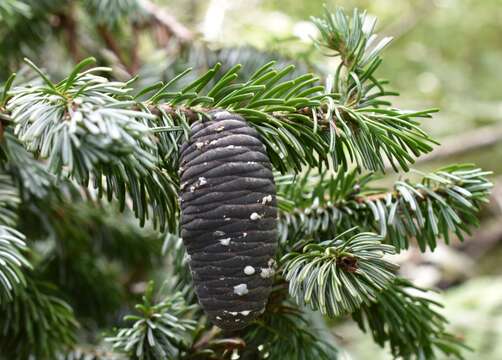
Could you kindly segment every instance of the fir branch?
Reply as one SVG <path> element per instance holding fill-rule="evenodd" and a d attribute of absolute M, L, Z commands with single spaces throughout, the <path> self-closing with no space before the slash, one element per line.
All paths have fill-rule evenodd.
<path fill-rule="evenodd" d="M 32 198 L 40 199 L 44 198 L 53 193 L 64 188 L 59 183 L 59 187 L 56 187 L 56 177 L 48 171 L 43 163 L 35 160 L 32 153 L 28 152 L 13 134 L 9 132 L 4 134 L 4 144 L 0 148 L 5 154 L 8 164 L 8 168 L 16 182 L 20 192 L 21 197 L 25 200 Z"/>
<path fill-rule="evenodd" d="M 351 315 L 364 332 L 369 331 L 376 343 L 383 347 L 389 343 L 392 355 L 397 358 L 409 359 L 413 358 L 426 359 L 438 359 L 438 351 L 446 355 L 459 359 L 463 359 L 462 353 L 467 347 L 457 338 L 446 331 L 447 320 L 436 310 L 442 305 L 430 299 L 425 290 L 412 285 L 409 281 L 398 278 L 387 288 L 378 294 L 374 303 L 364 304 Z"/>
<path fill-rule="evenodd" d="M 28 248 L 25 242 L 25 236 L 21 233 L 13 228 L 17 223 L 17 209 L 20 202 L 18 191 L 14 186 L 10 177 L 6 174 L 0 174 L 0 304 L 11 301 L 14 295 L 27 284 L 23 273 L 23 269 L 30 269 L 31 265 L 25 256 Z"/>
<path fill-rule="evenodd" d="M 27 251 L 27 247 L 24 241 L 25 239 L 24 235 L 10 227 L 0 225 L 0 304 L 11 301 L 16 294 L 27 284 L 23 272 L 23 268 L 31 268 L 30 264 L 23 254 Z"/>
<path fill-rule="evenodd" d="M 157 303 L 154 303 L 153 294 L 153 283 L 150 284 L 143 298 L 143 303 L 136 306 L 136 308 L 141 314 L 126 316 L 125 320 L 134 322 L 131 327 L 119 329 L 116 335 L 106 339 L 111 343 L 116 351 L 127 353 L 133 359 L 138 359 L 153 360 L 167 358 L 175 358 L 179 353 L 179 348 L 187 348 L 192 338 L 192 332 L 195 328 L 196 321 L 187 319 L 186 316 L 193 308 L 189 306 L 184 302 L 181 292 L 168 297 Z"/>
<path fill-rule="evenodd" d="M 232 336 L 226 337 L 220 328 L 214 326 L 208 329 L 202 329 L 195 334 L 191 348 L 186 351 L 185 354 L 179 358 L 183 360 L 231 360 L 240 355 L 239 359 L 245 359 L 241 351 L 246 345 L 245 341 L 241 338 L 236 336 Z M 235 334 L 227 334 L 231 336 Z"/>
<path fill-rule="evenodd" d="M 85 0 L 84 5 L 86 9 L 92 17 L 95 22 L 99 25 L 105 26 L 108 29 L 112 29 L 118 27 L 120 23 L 133 19 L 139 15 L 141 8 L 137 0 Z"/>
<path fill-rule="evenodd" d="M 262 318 L 258 319 L 246 332 L 243 337 L 246 342 L 246 346 L 243 350 L 238 352 L 240 359 L 246 360 L 257 359 L 275 359 L 280 360 L 299 359 L 334 360 L 338 358 L 338 351 L 333 345 L 324 340 L 324 334 L 311 325 L 313 325 L 299 309 L 286 303 L 283 303 L 269 308 Z"/>
<path fill-rule="evenodd" d="M 0 7 L 3 6 L 5 12 L 0 15 L 0 53 L 4 54 L 0 59 L 0 80 L 9 76 L 11 71 L 17 68 L 23 56 L 29 55 L 31 56 L 44 45 L 52 34 L 51 20 L 54 20 L 54 15 L 60 12 L 65 7 L 67 0 L 2 0 Z"/>
<path fill-rule="evenodd" d="M 41 199 L 30 199 L 30 205 L 22 208 L 20 226 L 29 236 L 39 240 L 38 244 L 43 244 L 44 251 L 40 254 L 36 267 L 43 278 L 61 288 L 67 301 L 75 311 L 80 322 L 85 325 L 100 326 L 115 324 L 120 316 L 121 306 L 134 291 L 134 286 L 146 279 L 150 271 L 161 265 L 162 261 L 161 252 L 162 236 L 150 228 L 141 230 L 129 212 L 119 214 L 117 209 L 106 204 L 99 205 L 76 196 L 65 196 L 54 191 L 52 197 Z"/>
<path fill-rule="evenodd" d="M 143 225 L 148 217 L 161 229 L 174 226 L 177 212 L 177 200 L 176 186 L 172 174 L 168 174 L 157 166 L 157 152 L 153 137 L 145 121 L 155 117 L 147 113 L 131 110 L 132 102 L 122 100 L 130 90 L 122 83 L 112 82 L 94 73 L 105 69 L 97 68 L 82 72 L 79 71 L 93 60 L 86 59 L 64 80 L 58 84 L 54 83 L 39 69 L 35 65 L 31 64 L 44 80 L 44 84 L 32 87 L 26 86 L 14 89 L 8 107 L 15 125 L 14 131 L 24 145 L 39 158 L 48 160 L 48 170 L 58 176 L 64 176 L 74 180 L 82 186 L 88 186 L 91 180 L 101 196 L 107 196 L 108 200 L 117 199 L 122 209 L 126 203 L 126 195 L 130 195 L 133 210 Z"/>
<path fill-rule="evenodd" d="M 21 16 L 28 18 L 31 14 L 31 10 L 30 6 L 26 3 L 22 1 L 16 0 L 5 0 L 0 3 L 0 22 L 9 22 L 12 17 Z"/>
<path fill-rule="evenodd" d="M 291 252 L 282 257 L 284 279 L 289 282 L 289 293 L 302 305 L 309 305 L 314 310 L 318 310 L 324 315 L 333 317 L 354 311 L 362 304 L 374 300 L 378 292 L 385 288 L 394 278 L 394 271 L 397 270 L 397 266 L 384 259 L 384 254 L 394 254 L 393 246 L 381 244 L 382 237 L 369 233 L 360 233 L 347 240 L 341 240 L 344 234 L 333 240 L 309 244 L 303 247 L 302 252 Z"/>
<path fill-rule="evenodd" d="M 399 94 L 385 89 L 388 82 L 375 77 L 376 71 L 382 62 L 381 53 L 390 42 L 392 38 L 384 38 L 377 41 L 378 36 L 374 33 L 376 19 L 355 9 L 351 18 L 339 7 L 332 13 L 326 8 L 324 18 L 312 18 L 322 37 L 316 42 L 320 48 L 329 51 L 326 55 L 340 57 L 340 62 L 334 74 L 328 81 L 328 92 L 338 93 L 336 101 L 328 99 L 328 116 L 334 120 L 330 125 L 329 143 L 333 153 L 335 166 L 339 163 L 347 166 L 347 159 L 342 155 L 347 147 L 351 159 L 364 169 L 385 171 L 384 159 L 386 158 L 397 172 L 399 166 L 408 171 L 408 164 L 415 162 L 413 156 L 417 157 L 432 150 L 431 145 L 438 143 L 418 127 L 420 118 L 428 118 L 438 110 L 409 111 L 393 108 L 386 97 Z"/>
<path fill-rule="evenodd" d="M 135 98 L 151 94 L 146 101 L 139 102 L 133 99 L 128 84 L 110 81 L 96 74 L 102 67 L 81 72 L 93 59 L 86 59 L 80 63 L 68 77 L 58 84 L 54 83 L 35 65 L 29 62 L 45 82 L 40 86 L 21 86 L 11 89 L 7 108 L 14 123 L 15 133 L 24 145 L 39 158 L 48 159 L 48 170 L 58 176 L 67 176 L 85 187 L 92 179 L 96 188 L 110 200 L 115 196 L 124 207 L 127 193 L 132 199 L 133 208 L 142 225 L 150 217 L 163 228 L 173 229 L 177 211 L 177 159 L 181 142 L 188 136 L 190 123 L 201 118 L 215 107 L 242 114 L 260 133 L 272 163 L 280 171 L 300 171 L 304 165 L 319 167 L 328 163 L 332 144 L 327 142 L 322 130 L 329 126 L 322 118 L 323 87 L 310 86 L 318 80 L 314 75 L 308 74 L 289 80 L 283 80 L 293 69 L 292 65 L 281 70 L 273 70 L 273 63 L 268 63 L 256 72 L 248 81 L 236 82 L 240 67 L 236 66 L 225 73 L 205 92 L 204 88 L 218 75 L 219 64 L 198 79 L 177 91 L 175 85 L 187 72 L 181 74 L 167 83 L 145 88 Z M 349 146 L 343 158 L 338 157 L 338 164 L 345 164 L 352 151 L 360 151 Z M 160 168 L 158 162 L 159 155 L 166 170 Z M 152 135 L 161 132 L 157 138 Z M 106 182 L 100 181 L 104 175 Z"/>
<path fill-rule="evenodd" d="M 9 226 L 14 227 L 17 223 L 17 208 L 21 201 L 18 190 L 14 185 L 11 177 L 6 173 L 0 173 L 0 226 Z"/>
<path fill-rule="evenodd" d="M 59 352 L 66 351 L 75 344 L 77 324 L 71 307 L 58 297 L 53 286 L 35 279 L 30 276 L 27 280 L 27 286 L 14 297 L 13 301 L 0 306 L 0 348 L 2 352 L 0 357 L 11 360 L 40 359 L 54 359 Z"/>
<path fill-rule="evenodd" d="M 354 108 L 344 104 L 339 93 L 332 93 L 317 84 L 318 78 L 311 74 L 302 75 L 291 79 L 286 78 L 295 68 L 291 65 L 281 69 L 275 69 L 272 61 L 259 69 L 246 81 L 237 81 L 241 66 L 235 66 L 223 74 L 219 74 L 220 65 L 218 64 L 192 83 L 176 91 L 176 83 L 186 76 L 186 71 L 160 87 L 144 105 L 163 103 L 160 106 L 167 116 L 183 116 L 190 122 L 200 119 L 202 114 L 214 108 L 223 108 L 241 115 L 259 131 L 266 146 L 273 165 L 282 172 L 290 170 L 298 171 L 306 164 L 312 166 L 329 165 L 329 158 L 335 167 L 355 161 L 363 167 L 376 170 L 384 170 L 384 164 L 380 155 L 381 151 L 392 161 L 397 161 L 404 169 L 408 169 L 407 164 L 413 160 L 409 153 L 416 155 L 433 149 L 427 144 L 432 141 L 424 132 L 417 127 L 416 117 L 428 117 L 432 111 L 414 112 L 405 112 L 393 109 L 377 109 L 378 105 L 372 103 L 373 108 Z M 210 82 L 217 76 L 220 80 L 215 83 Z M 156 88 L 146 88 L 141 94 L 148 90 L 152 91 Z"/>
<path fill-rule="evenodd" d="M 416 156 L 431 150 L 432 139 L 418 128 L 417 118 L 430 116 L 431 111 L 409 112 L 381 106 L 388 103 L 375 99 L 391 94 L 383 90 L 380 83 L 359 89 L 366 93 L 356 97 L 365 101 L 355 103 L 347 98 L 346 90 L 338 86 L 333 93 L 330 85 L 327 90 L 317 84 L 318 78 L 312 74 L 289 78 L 294 69 L 293 65 L 275 70 L 272 62 L 263 66 L 247 79 L 238 79 L 241 66 L 236 66 L 221 74 L 219 64 L 189 84 L 180 88 L 178 84 L 188 74 L 187 70 L 166 83 L 153 85 L 140 91 L 137 98 L 153 93 L 147 100 L 135 105 L 141 109 L 137 114 L 131 113 L 127 116 L 153 120 L 160 116 L 164 118 L 161 123 L 183 123 L 186 129 L 188 124 L 201 118 L 209 111 L 220 108 L 243 115 L 260 133 L 275 167 L 282 172 L 290 170 L 300 171 L 303 165 L 316 166 L 329 165 L 331 158 L 334 168 L 354 161 L 363 167 L 375 170 L 384 170 L 382 154 L 392 162 L 398 162 L 405 170 L 413 159 L 411 154 Z M 111 96 L 113 100 L 128 93 L 124 84 L 112 83 L 99 89 Z M 74 84 L 73 78 L 70 86 L 82 87 L 86 80 L 90 88 L 94 86 L 90 70 L 78 76 L 79 84 Z M 77 66 L 70 77 L 75 77 L 89 60 Z M 122 102 L 119 108 L 134 110 L 130 103 Z M 372 76 L 362 74 L 358 84 L 362 86 L 364 76 L 371 80 Z M 12 101 L 14 105 L 20 105 L 16 96 Z M 379 54 L 370 51 L 371 58 Z M 53 98 L 54 102 L 59 93 L 55 92 Z M 363 27 L 358 21 L 356 26 Z M 368 59 L 361 58 L 362 63 Z M 32 91 L 40 93 L 40 89 Z"/>
<path fill-rule="evenodd" d="M 383 192 L 379 189 L 372 189 L 369 183 L 373 176 L 357 177 L 355 172 L 348 174 L 341 172 L 336 175 L 324 173 L 319 176 L 312 176 L 308 174 L 294 183 L 282 186 L 282 197 L 290 200 L 294 209 L 290 212 L 283 211 L 280 215 L 280 223 L 282 240 L 294 243 L 295 239 L 304 237 L 318 239 L 334 236 L 341 231 L 356 226 L 365 231 L 374 231 L 385 237 L 385 241 L 393 245 L 397 251 L 409 248 L 411 238 L 415 238 L 421 250 L 435 249 L 438 237 L 449 243 L 452 232 L 460 239 L 478 225 L 477 215 L 481 205 L 487 202 L 492 185 L 486 178 L 489 173 L 467 164 L 447 166 L 429 174 L 422 174 L 422 180 L 414 184 L 408 180 L 395 181 L 393 192 Z"/>
<path fill-rule="evenodd" d="M 78 347 L 71 351 L 65 353 L 59 354 L 55 360 L 128 360 L 127 356 L 123 354 L 115 353 L 104 349 L 93 347 L 84 347 L 79 345 Z"/>

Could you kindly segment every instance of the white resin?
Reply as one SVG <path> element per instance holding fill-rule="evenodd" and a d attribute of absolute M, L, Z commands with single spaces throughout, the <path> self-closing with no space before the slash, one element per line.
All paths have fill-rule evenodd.
<path fill-rule="evenodd" d="M 239 296 L 241 296 L 247 294 L 249 291 L 246 284 L 242 283 L 244 284 L 241 284 L 234 286 L 234 293 Z"/>

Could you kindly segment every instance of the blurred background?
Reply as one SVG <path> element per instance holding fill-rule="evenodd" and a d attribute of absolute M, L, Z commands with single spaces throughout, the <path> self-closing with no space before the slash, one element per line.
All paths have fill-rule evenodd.
<path fill-rule="evenodd" d="M 22 68 L 20 58 L 28 56 L 47 69 L 55 78 L 64 76 L 75 61 L 89 55 L 96 56 L 101 62 L 113 66 L 117 78 L 126 79 L 137 73 L 141 76 L 137 86 L 169 78 L 189 64 L 199 73 L 219 59 L 229 66 L 238 62 L 248 64 L 249 68 L 275 58 L 326 75 L 335 69 L 334 59 L 323 57 L 309 39 L 316 33 L 308 18 L 322 14 L 324 2 L 329 7 L 362 8 L 379 18 L 378 33 L 395 38 L 384 54 L 380 76 L 388 79 L 401 96 L 393 100 L 397 106 L 410 109 L 437 108 L 442 110 L 433 119 L 424 121 L 423 127 L 441 141 L 442 146 L 416 164 L 415 168 L 429 170 L 454 162 L 472 162 L 487 170 L 493 170 L 494 189 L 490 204 L 484 209 L 480 228 L 462 243 L 457 242 L 452 246 L 442 246 L 433 254 L 411 250 L 398 256 L 403 274 L 421 286 L 439 288 L 437 296 L 445 305 L 444 314 L 451 320 L 452 332 L 462 334 L 475 352 L 465 354 L 468 359 L 502 359 L 502 97 L 500 89 L 502 82 L 502 0 L 249 0 L 174 0 L 144 1 L 141 10 L 119 5 L 130 0 L 87 1 L 100 26 L 89 30 L 92 22 L 68 1 L 41 0 L 45 5 L 56 7 L 48 14 L 25 14 L 33 17 L 32 27 L 15 28 L 16 24 L 0 6 L 0 19 L 7 27 L 0 28 L 0 82 L 4 81 L 10 72 L 21 68 L 21 73 L 30 77 L 28 70 Z M 334 324 L 333 332 L 345 349 L 347 359 L 385 359 L 390 358 L 353 324 L 342 322 Z M 39 29 L 48 27 L 51 38 Z M 63 3 L 68 11 L 60 12 L 58 8 Z"/>

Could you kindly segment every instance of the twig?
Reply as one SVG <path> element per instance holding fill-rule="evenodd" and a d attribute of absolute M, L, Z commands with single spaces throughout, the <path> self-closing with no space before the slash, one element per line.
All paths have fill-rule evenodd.
<path fill-rule="evenodd" d="M 80 47 L 78 38 L 77 23 L 75 19 L 75 8 L 73 3 L 70 3 L 67 12 L 60 15 L 59 17 L 60 25 L 66 30 L 65 34 L 68 50 L 71 56 L 75 63 L 77 63 L 83 59 L 80 52 Z"/>
<path fill-rule="evenodd" d="M 162 111 L 169 115 L 174 115 L 183 114 L 187 120 L 190 124 L 198 120 L 199 120 L 199 113 L 203 113 L 209 111 L 209 109 L 203 108 L 199 108 L 195 109 L 161 104 L 162 105 L 152 106 L 148 109 L 155 115 L 160 116 Z"/>
<path fill-rule="evenodd" d="M 140 28 L 139 26 L 135 21 L 132 25 L 132 39 L 131 58 L 130 73 L 135 75 L 138 71 L 140 67 L 139 46 L 139 42 Z"/>
<path fill-rule="evenodd" d="M 214 326 L 207 332 L 193 345 L 192 349 L 195 350 L 201 349 L 205 347 L 209 342 L 221 333 L 221 329 L 215 326 Z"/>
<path fill-rule="evenodd" d="M 494 145 L 501 141 L 502 141 L 502 128 L 501 124 L 496 126 L 484 127 L 473 131 L 469 131 L 462 135 L 448 138 L 443 141 L 440 147 L 429 153 L 417 159 L 417 163 L 440 160 L 453 156 L 459 155 L 482 148 Z"/>
<path fill-rule="evenodd" d="M 502 220 L 502 178 L 500 176 L 493 180 L 494 186 L 492 190 L 488 206 L 488 211 L 492 216 L 483 221 L 482 225 L 462 242 L 456 244 L 455 248 L 469 254 L 469 256 L 475 260 L 482 258 L 485 255 L 502 241 L 502 228 L 500 224 Z"/>
<path fill-rule="evenodd" d="M 175 37 L 183 43 L 186 43 L 192 41 L 194 36 L 192 32 L 178 21 L 175 17 L 170 14 L 164 9 L 160 7 L 148 0 L 140 0 L 139 3 L 142 8 L 154 21 L 156 23 L 166 30 L 170 34 Z"/>
<path fill-rule="evenodd" d="M 120 47 L 113 36 L 110 32 L 105 25 L 98 25 L 97 30 L 99 34 L 104 41 L 106 45 L 115 55 L 122 65 L 131 75 L 134 73 L 126 58 L 124 56 L 122 52 Z"/>

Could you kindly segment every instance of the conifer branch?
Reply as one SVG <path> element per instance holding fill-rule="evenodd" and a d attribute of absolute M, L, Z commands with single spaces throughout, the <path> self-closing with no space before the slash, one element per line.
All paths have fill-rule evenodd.
<path fill-rule="evenodd" d="M 322 86 L 312 86 L 318 79 L 310 73 L 291 80 L 283 80 L 293 69 L 292 65 L 281 70 L 273 70 L 273 63 L 266 64 L 246 81 L 236 82 L 240 66 L 218 75 L 219 64 L 205 74 L 180 90 L 170 90 L 187 72 L 164 84 L 157 84 L 141 91 L 133 97 L 127 83 L 110 81 L 96 73 L 107 69 L 99 68 L 83 71 L 93 60 L 88 58 L 80 63 L 68 77 L 59 83 L 53 83 L 34 63 L 28 62 L 40 75 L 45 83 L 35 86 L 18 86 L 9 90 L 10 98 L 6 108 L 14 124 L 14 132 L 27 149 L 42 159 L 48 159 L 48 170 L 58 176 L 66 176 L 85 186 L 92 180 L 98 191 L 109 199 L 116 198 L 124 208 L 127 193 L 131 196 L 134 212 L 143 225 L 148 217 L 162 228 L 173 229 L 177 211 L 177 161 L 180 143 L 188 136 L 190 123 L 197 119 L 203 119 L 206 113 L 212 109 L 223 108 L 242 115 L 260 132 L 272 163 L 280 171 L 299 171 L 306 165 L 318 167 L 329 164 L 329 159 L 335 156 L 335 166 L 346 164 L 354 154 L 375 153 L 370 149 L 365 149 L 345 143 L 337 150 L 326 139 L 325 132 L 331 125 L 329 120 L 323 120 L 325 111 L 331 113 L 331 105 L 340 95 L 325 94 Z M 396 131 L 406 137 L 407 126 L 400 128 L 403 122 L 395 122 Z M 396 160 L 403 161 L 401 155 L 394 153 Z M 387 136 L 376 129 L 375 136 Z M 211 83 L 210 90 L 202 91 Z M 107 183 L 100 182 L 103 175 Z M 147 100 L 138 101 L 147 95 Z M 381 138 L 377 143 L 386 143 Z M 148 198 L 153 210 L 149 209 Z"/>
<path fill-rule="evenodd" d="M 30 16 L 31 12 L 29 5 L 24 2 L 17 0 L 5 0 L 0 3 L 0 22 L 8 22 L 11 17 L 15 17 L 17 15 L 28 17 Z"/>
<path fill-rule="evenodd" d="M 54 286 L 37 280 L 31 274 L 27 279 L 27 284 L 25 288 L 18 292 L 11 302 L 0 305 L 1 314 L 0 319 L 0 343 L 1 355 L 13 360 L 22 360 L 30 358 L 43 359 L 53 359 L 61 352 L 68 351 L 76 341 L 76 332 L 78 325 L 73 312 L 69 305 L 56 296 Z"/>
<path fill-rule="evenodd" d="M 330 56 L 339 57 L 339 64 L 323 87 L 315 74 L 295 74 L 293 66 L 277 66 L 271 61 L 248 76 L 239 64 L 223 72 L 219 63 L 200 76 L 191 76 L 188 69 L 169 80 L 133 91 L 134 80 L 119 82 L 111 79 L 106 68 L 88 68 L 94 60 L 84 59 L 59 83 L 30 61 L 26 61 L 39 76 L 33 81 L 14 86 L 11 76 L 0 93 L 0 311 L 0 348 L 9 359 L 77 357 L 151 359 L 165 358 L 196 359 L 215 358 L 334 359 L 338 350 L 322 340 L 298 306 L 288 303 L 288 291 L 300 303 L 331 317 L 349 314 L 382 345 L 389 343 L 394 356 L 432 358 L 437 350 L 460 358 L 460 343 L 445 331 L 445 322 L 430 300 L 407 291 L 417 289 L 395 275 L 396 267 L 384 257 L 406 248 L 414 237 L 422 250 L 435 248 L 438 237 L 449 241 L 450 232 L 460 237 L 476 225 L 480 205 L 487 200 L 491 184 L 485 177 L 490 173 L 468 166 L 451 166 L 423 176 L 422 181 L 398 180 L 391 192 L 371 187 L 373 175 L 358 176 L 364 170 L 384 171 L 386 162 L 407 171 L 417 156 L 430 152 L 436 142 L 419 127 L 421 118 L 429 118 L 437 110 L 409 111 L 394 108 L 386 97 L 398 94 L 387 90 L 387 81 L 377 78 L 376 72 L 382 61 L 381 53 L 391 39 L 376 40 L 374 19 L 356 10 L 351 17 L 340 10 L 313 20 L 321 35 L 316 44 Z M 179 236 L 178 178 L 180 146 L 189 138 L 191 124 L 211 117 L 216 109 L 241 115 L 260 135 L 274 169 L 290 175 L 276 177 L 280 192 L 282 253 L 276 287 L 265 313 L 254 324 L 230 337 L 211 327 L 199 312 L 193 291 L 181 294 L 173 290 L 156 301 L 150 284 L 136 315 L 125 317 L 130 323 L 108 339 L 115 351 L 75 352 L 76 315 L 37 276 L 64 286 L 65 297 L 84 321 L 88 315 L 99 323 L 124 300 L 123 295 L 137 281 L 142 281 L 159 260 L 161 240 L 164 236 L 171 281 L 178 289 L 191 282 Z M 171 19 L 146 0 L 85 0 L 88 12 L 110 45 L 132 72 L 138 65 L 137 52 L 132 54 L 130 63 L 111 35 L 125 19 L 136 27 L 145 14 L 183 41 L 184 36 Z M 0 29 L 0 52 L 7 46 L 18 54 L 27 43 L 17 42 L 16 34 L 28 24 L 31 42 L 44 37 L 49 15 L 60 11 L 57 0 L 41 10 L 35 2 L 26 10 L 15 0 L 0 3 L 0 19 L 16 14 L 5 33 Z M 37 224 L 43 250 L 33 272 L 25 256 L 24 236 L 13 229 L 30 227 L 30 220 Z M 130 207 L 142 226 L 148 223 L 167 234 L 140 231 L 117 220 L 99 199 L 104 198 L 118 203 L 120 212 Z M 134 268 L 120 281 L 110 265 Z M 356 226 L 363 232 L 349 238 L 345 231 Z M 24 205 L 20 222 L 15 213 L 20 202 Z M 308 166 L 320 176 L 301 175 Z M 88 289 L 83 297 L 79 291 L 82 285 Z M 29 24 L 19 19 L 30 16 Z M 201 150 L 208 144 L 198 143 Z"/>
<path fill-rule="evenodd" d="M 408 164 L 415 162 L 411 155 L 418 156 L 430 152 L 435 141 L 419 128 L 418 118 L 429 117 L 438 110 L 434 109 L 419 111 L 405 111 L 393 108 L 386 97 L 399 94 L 385 89 L 388 81 L 376 79 L 376 71 L 382 62 L 381 52 L 393 40 L 388 37 L 378 40 L 378 35 L 374 33 L 377 19 L 355 9 L 351 18 L 340 7 L 332 13 L 326 8 L 324 18 L 311 18 L 322 35 L 317 43 L 320 49 L 327 51 L 326 55 L 340 58 L 340 62 L 333 76 L 328 79 L 327 91 L 339 94 L 337 101 L 330 101 L 329 116 L 337 120 L 330 125 L 330 143 L 332 149 L 336 147 L 335 162 L 347 165 L 347 162 L 337 158 L 345 148 L 337 144 L 343 143 L 349 150 L 351 160 L 356 162 L 358 166 L 372 170 L 385 170 L 384 161 L 385 157 L 397 172 L 399 166 L 408 171 Z"/>
<path fill-rule="evenodd" d="M 390 350 L 393 356 L 405 359 L 415 357 L 427 359 L 436 359 L 439 352 L 458 359 L 463 359 L 462 352 L 467 348 L 460 340 L 446 331 L 447 321 L 437 310 L 443 306 L 429 298 L 426 291 L 413 285 L 407 280 L 398 278 L 387 288 L 378 294 L 375 302 L 364 304 L 351 315 L 364 332 L 368 331 L 372 336 L 375 342 L 381 346 L 390 345 Z"/>
<path fill-rule="evenodd" d="M 357 177 L 356 172 L 348 174 L 342 172 L 334 176 L 324 173 L 319 176 L 307 176 L 296 180 L 294 185 L 284 185 L 282 197 L 292 201 L 287 210 L 280 213 L 280 221 L 282 240 L 294 243 L 295 239 L 304 237 L 318 239 L 333 236 L 346 229 L 356 226 L 365 231 L 376 231 L 398 250 L 409 248 L 411 238 L 415 238 L 421 250 L 434 249 L 440 237 L 448 244 L 452 232 L 460 239 L 478 225 L 477 214 L 481 205 L 487 202 L 492 185 L 485 176 L 491 174 L 469 165 L 453 165 L 429 174 L 422 174 L 422 181 L 413 184 L 410 180 L 400 180 L 395 182 L 393 192 L 384 192 L 380 189 L 374 189 L 369 185 L 374 176 Z"/>
<path fill-rule="evenodd" d="M 302 305 L 309 305 L 313 310 L 318 310 L 324 315 L 333 317 L 352 312 L 363 303 L 374 300 L 378 292 L 385 288 L 394 278 L 394 272 L 398 267 L 383 258 L 384 254 L 394 254 L 393 246 L 381 244 L 381 237 L 370 233 L 360 233 L 347 240 L 341 240 L 344 234 L 333 240 L 309 244 L 303 247 L 301 252 L 289 252 L 280 260 L 284 264 L 282 270 L 285 280 L 289 282 L 289 293 Z"/>
<path fill-rule="evenodd" d="M 106 101 L 101 105 L 94 104 L 93 110 L 98 111 L 100 107 L 112 106 L 121 108 L 123 121 L 138 118 L 182 125 L 187 129 L 189 123 L 202 117 L 208 111 L 220 108 L 243 115 L 260 133 L 274 165 L 282 172 L 289 170 L 299 171 L 305 164 L 312 166 L 328 165 L 331 158 L 335 167 L 348 164 L 351 160 L 358 161 L 372 152 L 378 157 L 381 148 L 391 158 L 399 162 L 405 169 L 411 157 L 402 148 L 404 143 L 414 147 L 413 153 L 425 148 L 430 139 L 414 125 L 410 126 L 411 119 L 429 114 L 429 112 L 367 115 L 365 110 L 360 113 L 343 105 L 336 105 L 341 95 L 325 93 L 324 87 L 315 84 L 318 79 L 311 73 L 289 80 L 285 80 L 295 67 L 289 65 L 283 69 L 273 69 L 273 62 L 265 65 L 246 81 L 236 81 L 241 66 L 237 66 L 222 74 L 219 73 L 219 64 L 187 86 L 177 90 L 175 85 L 187 72 L 181 74 L 167 83 L 159 84 L 143 89 L 136 97 L 152 94 L 148 99 L 135 104 L 127 84 L 114 82 L 106 84 L 106 79 L 91 74 L 94 70 L 78 73 L 84 66 L 91 62 L 87 59 L 78 65 L 68 79 L 68 87 L 63 83 L 57 85 L 65 91 L 54 92 L 55 84 L 48 85 L 51 81 L 46 78 L 45 85 L 31 88 L 19 88 L 15 91 L 7 109 L 18 117 L 28 104 L 53 110 L 51 115 L 68 118 L 72 112 L 77 112 L 79 99 L 68 100 L 74 95 L 81 99 L 90 94 L 86 91 L 78 92 L 89 87 L 106 97 Z M 361 165 L 371 169 L 382 169 L 367 158 Z M 178 126 L 160 126 L 162 130 L 177 131 Z M 176 153 L 176 144 L 171 144 L 172 153 Z M 396 145 L 395 140 L 399 140 L 400 146 Z M 203 89 L 212 83 L 208 90 Z M 97 81 L 102 83 L 96 88 Z M 163 117 L 154 116 L 160 113 Z"/>
<path fill-rule="evenodd" d="M 51 193 L 57 192 L 63 188 L 60 183 L 56 187 L 57 181 L 55 176 L 47 170 L 45 164 L 35 159 L 32 153 L 28 152 L 15 136 L 10 132 L 4 134 L 3 144 L 0 147 L 0 151 L 3 151 L 5 156 L 8 160 L 8 165 L 9 171 L 17 181 L 20 192 L 24 200 L 35 198 L 38 199 L 46 198 Z"/>
<path fill-rule="evenodd" d="M 298 359 L 309 359 L 330 360 L 338 358 L 338 351 L 334 344 L 328 342 L 324 333 L 317 329 L 301 310 L 286 301 L 275 304 L 269 304 L 267 311 L 262 318 L 258 320 L 250 328 L 243 337 L 246 342 L 246 347 L 237 353 L 244 359 L 275 359 L 279 360 Z M 273 292 L 272 298 L 273 300 L 275 294 Z"/>
<path fill-rule="evenodd" d="M 0 304 L 13 300 L 13 295 L 19 292 L 26 284 L 25 277 L 23 273 L 23 268 L 28 269 L 32 267 L 23 254 L 27 251 L 27 247 L 24 241 L 24 235 L 12 228 L 0 225 Z"/>
<path fill-rule="evenodd" d="M 141 10 L 138 0 L 84 0 L 85 7 L 87 11 L 98 25 L 106 27 L 108 30 L 117 28 L 122 22 L 128 22 L 140 17 L 142 8 Z"/>
<path fill-rule="evenodd" d="M 181 347 L 187 348 L 190 343 L 192 336 L 191 334 L 195 327 L 196 322 L 185 318 L 188 313 L 194 309 L 184 302 L 182 295 L 178 293 L 155 304 L 153 297 L 153 284 L 151 283 L 143 299 L 143 303 L 135 307 L 141 314 L 127 316 L 125 320 L 135 322 L 131 327 L 120 329 L 115 336 L 106 340 L 113 344 L 114 349 L 130 355 L 131 358 L 138 359 L 153 360 L 161 358 L 175 358 L 180 354 L 179 349 Z"/>
<path fill-rule="evenodd" d="M 21 233 L 13 228 L 17 222 L 17 209 L 20 199 L 17 190 L 13 185 L 11 178 L 6 174 L 0 174 L 0 305 L 11 300 L 26 284 L 26 282 L 23 270 L 32 268 L 25 256 L 28 248 L 25 242 L 25 236 Z"/>
<path fill-rule="evenodd" d="M 145 122 L 155 117 L 147 113 L 133 110 L 131 101 L 122 99 L 129 93 L 125 84 L 112 82 L 93 73 L 103 68 L 93 69 L 81 73 L 78 71 L 90 63 L 88 58 L 78 65 L 68 78 L 58 84 L 52 83 L 37 66 L 31 65 L 39 72 L 45 83 L 39 86 L 29 87 L 21 87 L 13 91 L 7 108 L 11 113 L 15 123 L 14 132 L 27 149 L 40 158 L 48 160 L 48 170 L 58 176 L 68 177 L 83 186 L 88 186 L 91 180 L 101 196 L 106 196 L 108 200 L 117 199 L 122 209 L 126 203 L 126 194 L 130 196 L 133 210 L 142 225 L 149 218 L 163 230 L 167 224 L 172 228 L 176 220 L 177 207 L 176 178 L 159 167 L 157 163 L 157 151 L 152 134 Z"/>

